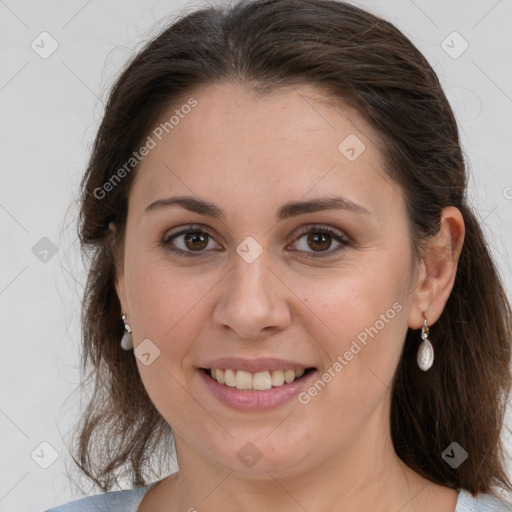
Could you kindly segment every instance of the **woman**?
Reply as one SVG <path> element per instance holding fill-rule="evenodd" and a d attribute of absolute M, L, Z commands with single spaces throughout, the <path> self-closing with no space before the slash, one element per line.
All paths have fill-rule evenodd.
<path fill-rule="evenodd" d="M 130 476 L 134 490 L 109 492 L 53 509 L 57 511 L 90 510 L 157 511 L 200 510 L 325 510 L 454 512 L 512 510 L 496 493 L 498 487 L 511 491 L 499 438 L 510 381 L 511 310 L 476 218 L 466 202 L 466 174 L 455 119 L 434 71 L 410 41 L 391 24 L 349 4 L 327 0 L 259 0 L 195 11 L 172 24 L 131 62 L 113 88 L 83 183 L 80 240 L 92 256 L 83 314 L 84 370 L 91 364 L 94 392 L 78 433 L 76 463 L 102 491 L 111 491 L 121 476 Z M 180 471 L 150 484 L 150 471 L 162 473 L 174 445 Z"/>

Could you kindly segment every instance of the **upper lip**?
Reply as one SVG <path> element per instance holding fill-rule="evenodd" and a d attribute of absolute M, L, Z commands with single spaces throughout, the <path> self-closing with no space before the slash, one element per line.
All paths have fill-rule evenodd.
<path fill-rule="evenodd" d="M 238 357 L 226 357 L 208 361 L 201 365 L 201 368 L 208 369 L 227 369 L 249 371 L 247 372 L 255 373 L 267 370 L 306 369 L 312 368 L 312 365 L 304 364 L 296 361 L 272 358 L 245 359 Z"/>

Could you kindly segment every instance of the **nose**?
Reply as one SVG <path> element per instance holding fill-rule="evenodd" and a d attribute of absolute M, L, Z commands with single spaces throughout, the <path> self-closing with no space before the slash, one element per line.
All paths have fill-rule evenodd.
<path fill-rule="evenodd" d="M 287 294 L 291 293 L 283 284 L 269 264 L 263 253 L 252 263 L 246 262 L 236 254 L 234 268 L 229 274 L 221 290 L 222 295 L 215 308 L 213 320 L 215 325 L 235 331 L 238 337 L 252 340 L 261 339 L 275 331 L 277 332 L 284 329 L 289 325 L 291 319 Z"/>

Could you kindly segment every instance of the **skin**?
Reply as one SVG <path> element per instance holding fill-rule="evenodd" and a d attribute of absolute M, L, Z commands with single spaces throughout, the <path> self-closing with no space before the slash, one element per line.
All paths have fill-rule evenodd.
<path fill-rule="evenodd" d="M 337 510 L 454 512 L 457 496 L 454 490 L 429 482 L 404 465 L 395 454 L 389 430 L 390 387 L 408 328 L 420 329 L 425 314 L 431 327 L 440 316 L 452 288 L 465 229 L 460 212 L 452 206 L 443 210 L 440 233 L 431 239 L 420 261 L 413 258 L 402 189 L 385 174 L 373 131 L 353 109 L 328 106 L 320 89 L 303 85 L 259 97 L 238 83 L 216 83 L 192 94 L 198 105 L 144 158 L 131 188 L 123 259 L 119 264 L 116 286 L 122 309 L 132 327 L 135 348 L 146 338 L 156 345 L 161 353 L 148 367 L 137 360 L 141 378 L 152 401 L 174 431 L 180 472 L 159 482 L 144 498 L 139 511 L 230 510 L 330 511 Z M 397 302 L 401 308 L 324 389 L 305 406 L 295 399 L 269 412 L 236 411 L 220 403 L 207 389 L 196 368 L 209 359 L 226 356 L 287 358 L 314 366 L 321 376 L 365 328 L 371 326 Z M 275 212 L 287 202 L 340 196 L 365 208 L 369 213 L 331 209 L 279 220 Z M 182 194 L 211 202 L 226 212 L 222 220 L 172 206 L 145 213 L 146 206 L 157 200 Z M 194 255 L 188 258 L 173 253 L 161 243 L 170 229 L 199 223 L 212 236 L 200 253 L 182 235 L 174 240 L 174 246 Z M 349 239 L 346 246 L 327 236 L 332 244 L 323 253 L 302 234 L 309 227 L 327 226 Z M 355 161 L 349 161 L 337 148 L 349 134 L 355 134 L 367 147 Z M 254 238 L 264 251 L 249 264 L 235 250 L 248 235 Z M 248 441 L 263 455 L 253 467 L 246 467 L 236 454 Z M 162 113 L 162 120 L 168 119 L 176 107 Z"/>

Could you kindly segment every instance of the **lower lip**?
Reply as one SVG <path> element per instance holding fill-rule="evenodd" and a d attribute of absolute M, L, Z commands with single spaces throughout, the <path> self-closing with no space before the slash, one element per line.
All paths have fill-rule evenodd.
<path fill-rule="evenodd" d="M 316 370 L 310 371 L 300 378 L 291 383 L 276 387 L 263 391 L 248 391 L 242 390 L 219 383 L 210 377 L 205 370 L 201 369 L 198 372 L 208 388 L 219 401 L 225 405 L 237 410 L 246 411 L 262 411 L 275 408 L 293 399 L 304 389 L 308 386 L 310 382 L 315 376 Z"/>

